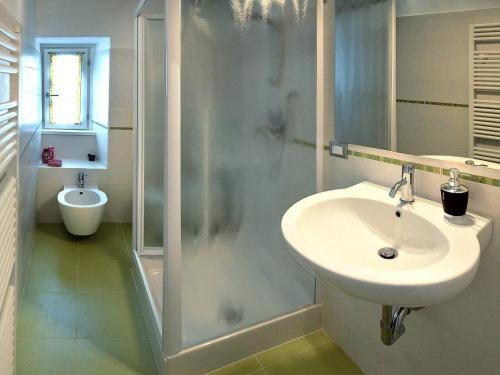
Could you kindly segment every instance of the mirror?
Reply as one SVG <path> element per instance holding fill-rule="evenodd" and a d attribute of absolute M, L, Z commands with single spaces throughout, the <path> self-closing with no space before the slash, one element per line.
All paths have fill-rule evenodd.
<path fill-rule="evenodd" d="M 391 149 L 391 133 L 390 129 L 391 117 L 390 94 L 391 68 L 391 44 L 392 0 L 335 0 L 335 51 L 335 139 L 348 143 L 384 149 Z"/>
<path fill-rule="evenodd" d="M 391 0 L 338 0 L 335 7 L 335 79 L 335 139 L 350 143 L 472 165 L 500 169 L 500 0 L 396 0 L 394 9 Z"/>

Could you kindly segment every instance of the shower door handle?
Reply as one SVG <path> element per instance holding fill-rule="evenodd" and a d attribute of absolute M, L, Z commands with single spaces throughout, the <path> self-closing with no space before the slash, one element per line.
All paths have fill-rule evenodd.
<path fill-rule="evenodd" d="M 46 98 L 54 97 L 58 97 L 60 95 L 58 94 L 50 94 L 48 91 L 46 94 Z"/>

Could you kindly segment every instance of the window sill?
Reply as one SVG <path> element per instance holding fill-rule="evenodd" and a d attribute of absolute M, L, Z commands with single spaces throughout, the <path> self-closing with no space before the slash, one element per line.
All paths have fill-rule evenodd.
<path fill-rule="evenodd" d="M 97 132 L 90 130 L 73 130 L 53 129 L 42 129 L 42 134 L 53 135 L 68 135 L 89 136 L 95 136 Z"/>
<path fill-rule="evenodd" d="M 45 164 L 40 161 L 38 168 L 47 169 L 83 169 L 104 170 L 108 168 L 102 163 L 97 161 L 91 162 L 85 159 L 78 159 L 62 158 L 62 167 L 52 167 Z"/>

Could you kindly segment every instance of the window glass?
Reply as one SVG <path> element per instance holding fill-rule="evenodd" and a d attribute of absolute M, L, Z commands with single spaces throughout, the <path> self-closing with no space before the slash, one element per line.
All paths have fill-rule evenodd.
<path fill-rule="evenodd" d="M 82 110 L 81 106 L 82 102 L 82 68 L 83 52 L 71 53 L 65 53 L 49 52 L 49 125 L 81 125 L 82 117 Z"/>

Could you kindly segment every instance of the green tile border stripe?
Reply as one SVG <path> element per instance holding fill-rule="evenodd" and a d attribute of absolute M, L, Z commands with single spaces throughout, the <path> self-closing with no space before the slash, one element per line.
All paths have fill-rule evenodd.
<path fill-rule="evenodd" d="M 348 152 L 348 156 L 358 157 L 360 158 L 382 162 L 395 165 L 401 165 L 405 163 L 410 163 L 414 165 L 415 169 L 427 172 L 445 175 L 446 177 L 449 173 L 449 169 L 418 163 L 414 163 L 410 161 L 401 159 L 387 157 L 385 156 L 361 152 L 349 150 Z M 500 180 L 492 178 L 461 172 L 460 175 L 461 179 L 468 181 L 474 182 L 497 187 L 500 187 Z"/>
<path fill-rule="evenodd" d="M 460 177 L 461 179 L 477 183 L 498 187 L 500 187 L 500 180 L 482 176 L 471 174 L 460 172 Z M 449 169 L 445 168 L 443 168 L 442 173 L 444 175 L 449 175 Z"/>
<path fill-rule="evenodd" d="M 415 163 L 408 160 L 398 159 L 380 155 L 350 150 L 348 150 L 348 156 L 352 156 L 375 161 L 396 165 L 401 165 L 405 163 L 410 163 L 414 165 L 415 169 L 431 173 L 448 175 L 449 169 L 442 168 L 430 165 L 419 163 Z M 461 179 L 469 181 L 497 187 L 500 187 L 500 180 L 466 173 L 460 173 Z M 289 142 L 310 148 L 316 149 L 316 144 L 317 143 L 298 138 L 294 138 Z M 324 145 L 323 148 L 325 151 L 329 151 L 328 145 Z M 128 128 L 109 128 L 112 129 L 132 130 Z"/>
<path fill-rule="evenodd" d="M 397 99 L 396 102 L 401 103 L 415 104 L 428 105 L 440 106 L 453 107 L 465 108 L 469 108 L 468 104 L 455 103 L 443 102 L 431 101 L 419 100 L 401 99 Z"/>
<path fill-rule="evenodd" d="M 316 149 L 316 143 L 305 140 L 303 139 L 295 138 L 291 140 L 291 144 L 292 143 Z"/>
<path fill-rule="evenodd" d="M 109 130 L 126 130 L 131 131 L 134 129 L 131 127 L 116 127 L 113 126 L 109 127 Z"/>

